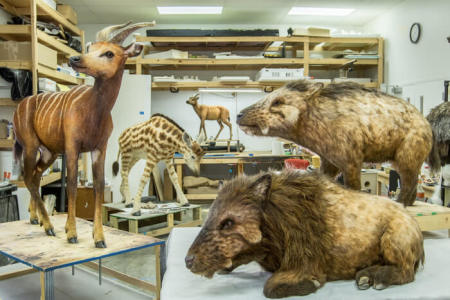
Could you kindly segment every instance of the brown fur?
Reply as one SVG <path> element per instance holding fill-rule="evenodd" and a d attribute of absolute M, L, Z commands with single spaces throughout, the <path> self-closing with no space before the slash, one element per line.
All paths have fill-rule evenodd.
<path fill-rule="evenodd" d="M 427 118 L 431 125 L 433 132 L 434 139 L 433 148 L 428 161 L 432 168 L 436 171 L 442 166 L 446 164 L 450 164 L 450 102 L 445 102 L 432 109 Z"/>
<path fill-rule="evenodd" d="M 14 114 L 13 122 L 16 139 L 15 155 L 18 159 L 23 153 L 24 159 L 24 181 L 31 195 L 29 208 L 30 214 L 30 221 L 33 225 L 38 223 L 38 212 L 40 221 L 48 235 L 55 235 L 53 227 L 49 219 L 39 192 L 39 186 L 41 175 L 53 162 L 59 153 L 65 153 L 67 160 L 67 176 L 68 216 L 66 226 L 67 239 L 71 243 L 77 243 L 77 237 L 75 215 L 75 206 L 77 187 L 78 159 L 79 154 L 83 152 L 91 152 L 95 195 L 95 207 L 93 236 L 96 247 L 106 247 L 103 235 L 101 205 L 103 201 L 104 185 L 104 164 L 107 142 L 113 127 L 112 120 L 110 113 L 116 100 L 120 87 L 126 58 L 138 55 L 143 47 L 134 43 L 124 48 L 119 45 L 107 42 L 99 42 L 91 45 L 88 52 L 80 57 L 70 57 L 70 65 L 76 70 L 95 77 L 95 83 L 93 87 L 82 85 L 65 92 L 57 93 L 45 93 L 28 97 L 19 104 Z M 37 161 L 37 152 L 41 153 Z"/>
<path fill-rule="evenodd" d="M 202 105 L 198 104 L 199 95 L 197 94 L 188 99 L 185 103 L 192 105 L 201 122 L 199 132 L 199 136 L 203 128 L 205 137 L 207 140 L 207 135 L 204 123 L 206 119 L 207 120 L 217 120 L 218 124 L 219 124 L 220 128 L 214 140 L 218 140 L 217 139 L 224 127 L 222 123 L 224 123 L 229 127 L 230 131 L 230 139 L 232 139 L 232 126 L 230 122 L 229 111 L 225 107 L 221 106 L 212 106 Z"/>
<path fill-rule="evenodd" d="M 242 110 L 238 116 L 237 123 L 246 133 L 264 136 L 275 136 L 284 138 L 311 149 L 322 157 L 322 171 L 333 178 L 341 170 L 344 174 L 345 186 L 360 190 L 360 170 L 363 162 L 378 162 L 391 161 L 400 175 L 402 186 L 399 201 L 406 205 L 412 205 L 415 199 L 418 173 L 423 162 L 430 152 L 432 144 L 432 132 L 429 124 L 416 108 L 403 100 L 354 83 L 331 84 L 325 87 L 320 83 L 304 81 L 295 81 L 273 92 L 260 101 Z"/>
<path fill-rule="evenodd" d="M 274 298 L 309 294 L 324 285 L 326 281 L 355 278 L 359 289 L 373 288 L 382 289 L 393 284 L 403 284 L 413 281 L 415 272 L 424 258 L 423 239 L 418 223 L 398 204 L 388 199 L 343 188 L 317 173 L 302 173 L 294 170 L 285 170 L 280 173 L 270 172 L 250 177 L 242 176 L 234 179 L 224 185 L 210 209 L 209 215 L 202 229 L 186 255 L 186 265 L 193 272 L 211 278 L 215 272 L 230 272 L 240 265 L 255 261 L 273 274 L 266 282 L 264 291 L 265 297 Z"/>
<path fill-rule="evenodd" d="M 133 207 L 132 215 L 140 215 L 141 197 L 144 188 L 150 177 L 150 173 L 159 161 L 164 161 L 171 180 L 176 190 L 178 202 L 182 205 L 189 204 L 178 182 L 178 178 L 173 163 L 173 157 L 176 152 L 182 153 L 188 167 L 197 175 L 200 173 L 200 161 L 204 154 L 204 152 L 197 142 L 193 141 L 183 128 L 167 116 L 160 114 L 155 114 L 147 121 L 133 126 L 123 131 L 119 138 L 119 152 L 117 160 L 113 165 L 113 175 L 115 176 L 119 170 L 118 160 L 121 154 L 121 162 L 122 168 L 121 172 L 122 182 L 120 190 L 127 207 Z M 146 159 L 146 164 L 137 193 L 134 198 L 134 206 L 130 194 L 128 180 L 129 172 L 140 159 Z M 152 208 L 156 206 L 152 203 L 147 203 L 145 207 Z"/>

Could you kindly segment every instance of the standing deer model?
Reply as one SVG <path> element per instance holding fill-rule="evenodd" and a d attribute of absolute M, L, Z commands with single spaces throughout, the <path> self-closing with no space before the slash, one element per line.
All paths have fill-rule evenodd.
<path fill-rule="evenodd" d="M 176 122 L 161 114 L 155 114 L 149 120 L 126 129 L 119 137 L 119 151 L 117 160 L 113 165 L 113 175 L 116 176 L 119 170 L 119 166 L 118 159 L 121 154 L 121 163 L 122 167 L 121 172 L 122 181 L 120 190 L 127 207 L 133 207 L 132 215 L 139 216 L 141 205 L 141 196 L 144 188 L 150 177 L 150 173 L 159 161 L 164 161 L 168 171 L 170 179 L 175 188 L 177 195 L 177 201 L 182 205 L 189 205 L 188 201 L 181 188 L 178 182 L 178 178 L 173 163 L 173 157 L 176 152 L 182 153 L 188 167 L 198 176 L 200 172 L 200 161 L 204 154 L 204 152 L 197 142 L 193 141 L 189 135 Z M 129 173 L 135 163 L 141 159 L 146 159 L 146 164 L 137 193 L 134 198 L 134 208 L 130 195 L 128 180 Z M 145 207 L 152 208 L 156 205 L 152 203 L 148 203 Z"/>
<path fill-rule="evenodd" d="M 81 152 L 91 152 L 95 200 L 95 206 L 93 236 L 96 248 L 106 248 L 102 224 L 101 205 L 104 195 L 104 164 L 107 142 L 113 127 L 111 113 L 120 89 L 124 67 L 127 58 L 139 55 L 143 48 L 141 44 L 133 43 L 125 47 L 120 46 L 131 33 L 140 28 L 154 25 L 154 22 L 132 24 L 128 24 L 110 26 L 97 33 L 97 41 L 88 47 L 88 52 L 81 56 L 71 57 L 69 62 L 72 69 L 95 77 L 95 83 L 93 87 L 85 85 L 77 86 L 66 92 L 52 93 L 45 93 L 25 98 L 18 106 L 15 112 L 13 122 L 16 139 L 14 147 L 15 159 L 19 160 L 23 155 L 24 163 L 24 181 L 31 195 L 29 208 L 31 224 L 38 224 L 37 210 L 39 216 L 40 224 L 44 226 L 45 232 L 50 236 L 55 236 L 54 228 L 50 221 L 39 193 L 39 186 L 41 175 L 54 161 L 59 153 L 65 153 L 67 160 L 68 217 L 65 227 L 68 243 L 77 243 L 77 238 L 75 214 L 75 206 L 77 187 L 78 157 Z M 38 151 L 41 155 L 36 159 Z"/>
<path fill-rule="evenodd" d="M 198 104 L 199 95 L 198 93 L 186 100 L 186 103 L 192 105 L 196 113 L 201 121 L 199 132 L 199 137 L 202 130 L 202 128 L 206 139 L 207 135 L 204 123 L 205 123 L 205 120 L 217 120 L 220 127 L 219 131 L 216 136 L 214 140 L 218 140 L 217 139 L 224 127 L 222 122 L 228 126 L 230 130 L 230 141 L 232 138 L 232 125 L 230 122 L 229 112 L 228 109 L 222 106 L 212 106 L 202 105 Z"/>

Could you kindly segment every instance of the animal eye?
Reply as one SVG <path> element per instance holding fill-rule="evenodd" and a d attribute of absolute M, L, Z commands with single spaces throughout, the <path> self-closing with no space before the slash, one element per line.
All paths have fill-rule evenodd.
<path fill-rule="evenodd" d="M 104 53 L 103 56 L 106 56 L 108 58 L 113 58 L 114 57 L 114 53 L 110 51 L 108 51 Z"/>
<path fill-rule="evenodd" d="M 192 159 L 195 159 L 195 156 L 191 156 Z"/>
<path fill-rule="evenodd" d="M 223 221 L 222 222 L 219 227 L 219 230 L 226 230 L 232 228 L 234 224 L 234 221 L 231 219 L 226 219 Z"/>
<path fill-rule="evenodd" d="M 275 99 L 277 100 L 273 101 L 272 106 L 278 106 L 283 104 L 283 102 L 279 99 Z"/>

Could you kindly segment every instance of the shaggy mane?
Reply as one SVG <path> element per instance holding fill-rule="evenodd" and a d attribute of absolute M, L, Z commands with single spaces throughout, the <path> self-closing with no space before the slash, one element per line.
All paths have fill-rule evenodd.
<path fill-rule="evenodd" d="M 177 123 L 172 119 L 165 115 L 164 114 L 156 113 L 151 116 L 151 118 L 156 117 L 161 117 L 165 119 L 171 123 L 175 126 L 180 130 L 183 132 L 185 132 L 185 130 Z"/>

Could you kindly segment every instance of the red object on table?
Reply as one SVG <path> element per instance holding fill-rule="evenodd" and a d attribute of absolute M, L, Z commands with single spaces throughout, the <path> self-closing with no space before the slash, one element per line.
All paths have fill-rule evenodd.
<path fill-rule="evenodd" d="M 284 161 L 285 167 L 286 168 L 293 169 L 297 169 L 306 170 L 309 165 L 310 164 L 308 160 L 300 159 L 287 159 Z"/>

